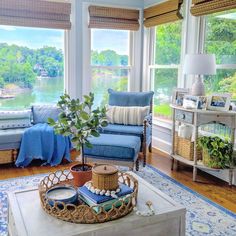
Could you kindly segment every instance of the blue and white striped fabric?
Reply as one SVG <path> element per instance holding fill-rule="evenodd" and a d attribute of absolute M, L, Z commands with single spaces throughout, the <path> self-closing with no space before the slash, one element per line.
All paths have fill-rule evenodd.
<path fill-rule="evenodd" d="M 25 110 L 21 111 L 0 111 L 0 129 L 9 129 L 22 128 L 26 128 L 31 126 L 31 110 Z"/>

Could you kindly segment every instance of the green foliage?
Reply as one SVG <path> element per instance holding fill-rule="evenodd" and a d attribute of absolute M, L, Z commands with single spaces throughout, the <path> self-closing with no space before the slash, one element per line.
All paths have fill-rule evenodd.
<path fill-rule="evenodd" d="M 219 82 L 219 85 L 221 89 L 220 90 L 220 91 L 225 92 L 230 92 L 232 94 L 232 98 L 236 99 L 236 72 L 233 76 L 229 76 L 229 77 L 224 79 Z"/>
<path fill-rule="evenodd" d="M 73 144 L 75 145 L 76 150 L 81 151 L 82 155 L 83 163 L 84 165 L 83 145 L 85 145 L 91 149 L 92 145 L 89 141 L 88 138 L 92 136 L 97 137 L 99 136 L 98 128 L 107 126 L 106 113 L 106 109 L 104 106 L 103 108 L 91 109 L 94 101 L 94 94 L 90 93 L 89 95 L 84 95 L 84 101 L 82 102 L 78 99 L 71 99 L 69 95 L 65 93 L 62 97 L 61 95 L 58 105 L 62 111 L 59 116 L 58 121 L 54 121 L 52 118 L 48 119 L 49 125 L 55 128 L 55 133 L 65 136 L 71 136 Z"/>
<path fill-rule="evenodd" d="M 37 75 L 41 75 L 41 71 L 45 71 L 49 77 L 54 77 L 63 75 L 63 66 L 64 62 L 63 55 L 62 51 L 57 49 L 53 47 L 46 47 L 39 49 L 32 49 L 15 45 L 9 45 L 5 43 L 0 43 L 0 78 L 3 78 L 3 82 L 1 82 L 0 87 L 10 83 L 13 83 L 23 88 L 32 88 L 35 82 Z"/>
<path fill-rule="evenodd" d="M 156 27 L 156 38 L 155 63 L 158 64 L 168 65 L 173 64 L 179 64 L 180 60 L 181 40 L 181 34 L 182 22 L 180 21 L 175 21 L 177 22 L 166 24 L 160 25 Z"/>
<path fill-rule="evenodd" d="M 171 109 L 169 105 L 170 104 L 166 104 L 165 103 L 158 105 L 154 105 L 154 114 L 160 116 L 162 116 L 166 118 L 170 118 L 171 116 Z"/>
<path fill-rule="evenodd" d="M 198 139 L 198 146 L 202 148 L 207 154 L 209 158 L 209 164 L 208 162 L 209 167 L 229 168 L 235 165 L 235 159 L 233 155 L 233 145 L 228 140 L 224 140 L 219 137 L 215 136 L 203 136 Z"/>
<path fill-rule="evenodd" d="M 118 66 L 122 65 L 124 66 L 128 65 L 128 56 L 126 55 L 120 55 L 115 52 L 116 51 L 110 50 L 104 50 L 100 52 L 100 53 L 96 51 L 92 51 L 91 54 L 91 64 L 93 65 L 110 66 Z"/>
<path fill-rule="evenodd" d="M 2 77 L 0 77 L 0 88 L 3 88 L 5 83 L 4 78 Z"/>
<path fill-rule="evenodd" d="M 222 13 L 222 12 L 214 14 L 208 15 L 207 18 L 206 31 L 207 31 L 205 43 L 205 52 L 212 53 L 216 55 L 216 60 L 217 64 L 236 64 L 236 22 L 234 19 L 230 19 L 219 17 Z M 217 70 L 217 74 L 214 76 L 207 76 L 205 80 L 207 91 L 209 93 L 218 91 L 223 92 L 229 92 L 228 88 L 235 85 L 233 85 L 234 80 L 228 78 L 235 78 L 236 74 L 236 71 L 232 69 L 233 70 L 224 69 L 226 70 Z M 226 11 L 222 14 L 231 13 L 235 13 L 235 9 L 230 11 Z M 235 93 L 236 89 L 232 92 Z"/>

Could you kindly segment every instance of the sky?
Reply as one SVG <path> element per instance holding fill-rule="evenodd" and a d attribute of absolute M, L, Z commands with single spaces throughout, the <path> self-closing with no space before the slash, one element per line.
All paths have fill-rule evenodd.
<path fill-rule="evenodd" d="M 123 55 L 128 55 L 129 49 L 128 44 L 129 46 L 129 33 L 128 31 L 120 30 L 116 30 L 96 29 L 92 29 L 91 36 L 91 46 L 92 50 L 96 50 L 100 52 L 100 51 L 108 49 L 116 51 L 118 54 Z"/>
<path fill-rule="evenodd" d="M 63 30 L 53 30 L 37 28 L 20 27 L 0 25 L 0 43 L 7 43 L 11 45 L 14 44 L 20 46 L 26 46 L 29 48 L 34 49 L 41 48 L 44 46 L 53 46 L 59 49 L 63 49 L 64 45 L 64 41 Z"/>
<path fill-rule="evenodd" d="M 0 43 L 8 43 L 9 45 L 16 44 L 14 45 L 25 46 L 34 49 L 41 48 L 44 46 L 53 46 L 59 49 L 63 50 L 64 46 L 64 37 L 63 35 L 64 31 L 62 30 L 47 29 L 22 27 L 8 26 L 0 25 Z M 92 50 L 102 51 L 103 50 L 110 49 L 115 51 L 121 55 L 128 55 L 129 50 L 128 45 L 129 35 L 128 31 L 116 30 L 107 30 L 99 29 L 101 30 L 92 29 L 91 46 Z"/>

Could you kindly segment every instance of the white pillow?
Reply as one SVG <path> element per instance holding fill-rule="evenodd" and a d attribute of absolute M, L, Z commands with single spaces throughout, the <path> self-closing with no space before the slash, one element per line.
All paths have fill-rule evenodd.
<path fill-rule="evenodd" d="M 144 118 L 149 114 L 150 106 L 141 107 L 139 106 L 131 106 L 127 107 L 119 106 L 109 106 L 108 109 L 106 116 L 107 114 L 107 119 L 109 123 L 115 124 L 134 125 L 142 125 L 143 123 Z"/>
<path fill-rule="evenodd" d="M 31 110 L 24 110 L 20 111 L 0 111 L 0 129 L 6 129 L 23 128 L 30 127 L 31 125 Z"/>
<path fill-rule="evenodd" d="M 27 110 L 29 109 L 25 110 L 4 110 L 0 111 L 0 120 L 13 119 L 18 119 L 29 118 L 30 120 L 31 114 L 31 110 Z"/>

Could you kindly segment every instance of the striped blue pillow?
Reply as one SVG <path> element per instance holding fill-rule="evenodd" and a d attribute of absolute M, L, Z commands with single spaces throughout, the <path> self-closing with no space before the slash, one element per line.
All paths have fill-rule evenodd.
<path fill-rule="evenodd" d="M 0 111 L 0 129 L 6 129 L 23 128 L 29 127 L 32 125 L 31 122 L 31 110 L 24 110 L 22 111 Z"/>

